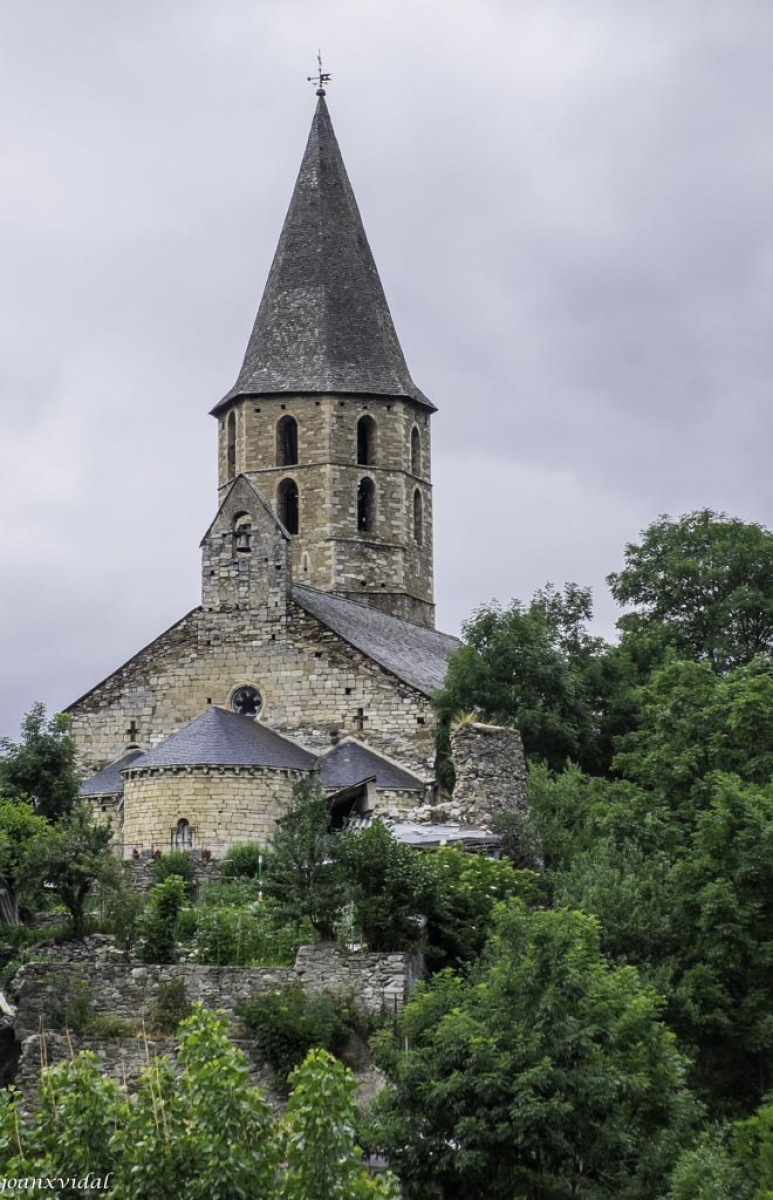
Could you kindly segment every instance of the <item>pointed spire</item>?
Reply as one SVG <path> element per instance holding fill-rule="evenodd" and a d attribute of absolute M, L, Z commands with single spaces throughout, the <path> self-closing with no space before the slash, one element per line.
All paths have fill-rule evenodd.
<path fill-rule="evenodd" d="M 324 95 L 320 95 L 298 178 L 237 383 L 213 411 L 240 395 L 325 392 L 410 397 L 433 411 L 434 407 L 412 381 L 401 349 L 329 115 Z"/>

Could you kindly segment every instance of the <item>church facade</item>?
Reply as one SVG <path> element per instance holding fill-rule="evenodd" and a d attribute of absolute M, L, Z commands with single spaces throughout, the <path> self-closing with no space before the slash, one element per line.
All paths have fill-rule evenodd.
<path fill-rule="evenodd" d="M 202 542 L 202 603 L 67 709 L 84 766 L 92 774 L 83 791 L 112 820 L 126 854 L 177 844 L 222 847 L 249 837 L 267 838 L 295 780 L 315 771 L 333 800 L 404 812 L 434 799 L 434 743 L 430 697 L 443 681 L 448 658 L 458 641 L 434 629 L 430 420 L 436 408 L 414 384 L 405 361 L 321 91 L 301 168 L 237 383 L 212 410 L 218 426 L 218 511 Z"/>

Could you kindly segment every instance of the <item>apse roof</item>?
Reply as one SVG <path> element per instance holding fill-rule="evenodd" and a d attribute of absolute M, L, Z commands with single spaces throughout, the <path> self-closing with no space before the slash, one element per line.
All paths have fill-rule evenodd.
<path fill-rule="evenodd" d="M 245 766 L 312 770 L 316 764 L 316 757 L 282 735 L 253 719 L 214 706 L 131 764 L 132 768 L 141 770 L 179 766 Z"/>
<path fill-rule="evenodd" d="M 82 784 L 79 793 L 84 798 L 115 795 L 120 796 L 123 790 L 123 784 L 121 776 L 122 771 L 143 755 L 142 750 L 135 749 L 128 752 L 115 762 L 95 773 Z"/>
<path fill-rule="evenodd" d="M 326 789 L 342 789 L 374 778 L 376 787 L 400 789 L 421 789 L 424 785 L 420 778 L 352 738 L 346 738 L 326 752 L 319 760 L 321 784 Z"/>

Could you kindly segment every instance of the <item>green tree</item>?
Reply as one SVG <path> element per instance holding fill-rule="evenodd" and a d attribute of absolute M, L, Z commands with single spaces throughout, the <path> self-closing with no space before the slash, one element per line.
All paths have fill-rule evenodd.
<path fill-rule="evenodd" d="M 141 959 L 148 963 L 173 963 L 177 956 L 177 937 L 179 916 L 186 899 L 186 883 L 178 874 L 168 876 L 152 888 L 144 911 L 138 921 L 138 931 L 141 941 Z"/>
<path fill-rule="evenodd" d="M 198 1006 L 181 1026 L 176 1068 L 165 1056 L 147 1066 L 135 1096 L 129 1098 L 117 1084 L 103 1077 L 97 1057 L 87 1051 L 43 1074 L 39 1105 L 25 1113 L 18 1092 L 0 1091 L 0 1159 L 6 1179 L 36 1177 L 111 1176 L 109 1194 L 115 1200 L 150 1200 L 173 1196 L 183 1200 L 243 1200 L 252 1196 L 275 1200 L 395 1200 L 394 1178 L 370 1179 L 355 1140 L 353 1082 L 350 1073 L 324 1053 L 315 1053 L 295 1074 L 286 1116 L 274 1116 L 263 1094 L 249 1083 L 250 1064 L 227 1037 L 227 1018 Z M 7 1190 L 8 1195 L 27 1195 L 26 1186 Z"/>
<path fill-rule="evenodd" d="M 467 982 L 444 971 L 410 1001 L 399 1018 L 399 1045 L 387 1033 L 377 1035 L 377 1055 L 392 1084 L 381 1103 L 381 1136 L 409 1200 L 456 1200 L 476 1194 L 503 1200 L 519 1196 L 547 1200 L 580 1195 L 648 1200 L 662 1191 L 694 1117 L 695 1106 L 684 1084 L 685 1066 L 674 1037 L 660 1019 L 660 1003 L 654 991 L 642 983 L 634 967 L 611 967 L 600 952 L 597 925 L 592 917 L 565 911 L 530 910 L 513 900 L 499 910 L 495 931 L 482 969 Z"/>
<path fill-rule="evenodd" d="M 625 641 L 633 640 L 646 647 L 652 661 L 660 660 L 669 646 L 681 657 L 708 662 L 720 673 L 773 650 L 773 533 L 763 527 L 705 509 L 676 518 L 662 516 L 642 532 L 640 543 L 626 545 L 624 569 L 607 577 L 609 586 L 619 605 L 635 605 L 635 611 L 626 614 L 617 622 Z"/>
<path fill-rule="evenodd" d="M 592 615 L 591 591 L 569 583 L 561 594 L 550 587 L 536 593 L 528 607 L 515 600 L 505 609 L 496 604 L 480 607 L 463 626 L 463 644 L 451 657 L 443 686 L 433 699 L 439 722 L 439 751 L 447 755 L 449 724 L 458 712 L 478 710 L 484 719 L 504 725 L 516 725 L 521 732 L 527 757 L 560 770 L 568 758 L 595 772 L 608 768 L 612 737 L 630 728 L 634 709 L 632 669 L 626 656 L 587 632 Z"/>
<path fill-rule="evenodd" d="M 413 848 L 397 842 L 385 824 L 378 819 L 364 830 L 350 830 L 337 837 L 334 850 L 341 868 L 347 896 L 353 903 L 355 923 L 370 949 L 376 951 L 404 950 L 416 945 L 421 935 L 421 918 L 426 915 L 432 903 L 435 880 L 431 866 L 427 859 Z"/>
<path fill-rule="evenodd" d="M 45 837 L 49 827 L 44 818 L 37 815 L 30 804 L 23 800 L 0 799 L 0 924 L 19 925 L 19 900 L 25 891 L 30 895 L 39 888 L 40 881 L 28 867 L 29 851 L 35 842 Z"/>
<path fill-rule="evenodd" d="M 109 848 L 112 832 L 107 824 L 95 820 L 90 805 L 86 802 L 80 802 L 41 838 L 32 842 L 26 857 L 27 868 L 53 887 L 70 914 L 73 934 L 79 938 L 83 937 L 86 902 L 95 884 L 100 883 L 107 887 L 115 886 L 120 876 L 120 866 Z"/>
<path fill-rule="evenodd" d="M 279 915 L 295 925 L 308 918 L 321 939 L 332 939 L 337 921 L 345 896 L 341 874 L 335 855 L 335 836 L 331 829 L 330 810 L 326 797 L 317 779 L 305 778 L 295 785 L 291 802 L 280 819 L 272 844 L 272 853 L 266 867 L 264 890 L 276 903 Z"/>
<path fill-rule="evenodd" d="M 0 794 L 13 799 L 25 798 L 33 803 L 38 814 L 54 821 L 71 810 L 77 798 L 79 786 L 75 740 L 69 735 L 70 721 L 65 714 L 57 714 L 48 720 L 44 704 L 37 702 L 22 720 L 21 740 L 18 744 L 7 738 L 0 739 Z"/>

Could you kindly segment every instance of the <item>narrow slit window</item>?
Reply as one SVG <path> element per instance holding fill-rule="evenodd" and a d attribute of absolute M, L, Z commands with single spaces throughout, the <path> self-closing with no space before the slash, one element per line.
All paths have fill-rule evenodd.
<path fill-rule="evenodd" d="M 419 429 L 414 426 L 412 430 L 411 439 L 411 471 L 413 475 L 418 476 L 421 474 L 421 443 Z"/>
<path fill-rule="evenodd" d="M 362 465 L 373 465 L 375 461 L 375 445 L 376 425 L 374 419 L 367 414 L 359 419 L 357 426 L 357 464 Z"/>
<path fill-rule="evenodd" d="M 423 500 L 420 490 L 417 488 L 414 493 L 413 502 L 413 533 L 415 542 L 420 546 L 423 544 Z"/>
<path fill-rule="evenodd" d="M 372 532 L 375 527 L 375 486 L 372 480 L 366 477 L 360 480 L 357 491 L 357 527 L 359 532 Z"/>
<path fill-rule="evenodd" d="M 296 465 L 298 461 L 298 429 L 296 420 L 292 416 L 286 415 L 277 424 L 277 464 L 281 466 Z"/>
<path fill-rule="evenodd" d="M 278 500 L 278 515 L 287 532 L 294 535 L 299 533 L 299 496 L 297 484 L 291 479 L 284 479 L 279 485 L 277 494 Z"/>
<path fill-rule="evenodd" d="M 226 430 L 227 436 L 227 475 L 229 479 L 234 479 L 236 472 L 236 415 L 233 410 L 228 414 Z"/>

